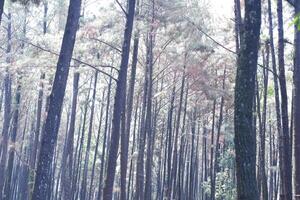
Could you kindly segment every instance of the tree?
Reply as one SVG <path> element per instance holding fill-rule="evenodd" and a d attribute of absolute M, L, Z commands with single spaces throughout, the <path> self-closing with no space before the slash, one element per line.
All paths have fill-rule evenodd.
<path fill-rule="evenodd" d="M 256 136 L 252 122 L 253 120 L 253 101 L 255 97 L 255 81 L 257 66 L 261 18 L 261 0 L 245 0 L 245 14 L 243 31 L 241 37 L 241 41 L 240 50 L 238 55 L 235 91 L 235 110 L 234 114 L 235 136 L 236 162 L 237 184 L 237 199 L 250 200 L 258 199 L 257 185 L 255 176 L 256 162 Z"/>
<path fill-rule="evenodd" d="M 63 39 L 61 47 L 60 55 L 58 60 L 56 72 L 51 93 L 50 98 L 48 113 L 45 124 L 45 130 L 42 136 L 42 142 L 41 151 L 39 157 L 37 171 L 35 179 L 34 189 L 33 194 L 33 199 L 39 200 L 40 199 L 44 199 L 45 195 L 50 193 L 50 185 L 51 181 L 50 172 L 54 151 L 54 147 L 57 140 L 58 129 L 60 124 L 61 112 L 62 105 L 65 92 L 69 69 L 73 51 L 80 14 L 81 0 L 70 0 L 67 22 Z"/>
<path fill-rule="evenodd" d="M 127 74 L 129 56 L 131 39 L 135 12 L 135 8 L 136 0 L 128 0 L 128 10 L 126 13 L 126 21 L 124 35 L 124 39 L 122 48 L 122 52 L 121 63 L 118 78 L 116 91 L 115 96 L 114 108 L 113 113 L 113 119 L 111 139 L 111 144 L 109 150 L 109 155 L 107 167 L 107 172 L 103 194 L 103 200 L 111 200 L 112 198 L 113 189 L 115 174 L 117 158 L 118 151 L 119 145 L 120 133 L 121 117 L 125 117 L 126 90 Z"/>
<path fill-rule="evenodd" d="M 294 118 L 294 130 L 294 162 L 295 166 L 294 167 L 295 170 L 294 175 L 294 184 L 295 192 L 293 196 L 294 199 L 298 199 L 300 194 L 300 124 L 298 123 L 300 119 L 300 56 L 299 58 L 300 50 L 300 33 L 298 24 L 296 24 L 295 32 L 296 30 L 295 39 L 295 50 L 294 77 L 294 114 L 293 112 Z M 299 0 L 295 0 L 294 4 L 295 6 L 295 13 L 297 16 L 300 11 L 300 2 Z"/>

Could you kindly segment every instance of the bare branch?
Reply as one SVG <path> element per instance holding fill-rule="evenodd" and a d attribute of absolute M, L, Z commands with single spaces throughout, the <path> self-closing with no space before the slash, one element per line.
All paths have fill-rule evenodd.
<path fill-rule="evenodd" d="M 293 0 L 287 0 L 287 1 L 291 6 L 295 7 L 295 1 Z"/>
<path fill-rule="evenodd" d="M 158 55 L 155 59 L 153 63 L 153 66 L 155 64 L 160 57 L 161 55 L 167 47 L 175 38 L 172 38 L 168 40 L 163 46 L 161 51 L 160 51 Z"/>
<path fill-rule="evenodd" d="M 215 43 L 219 46 L 228 51 L 234 54 L 238 54 L 236 52 L 226 47 L 219 42 L 217 41 L 212 37 L 204 31 L 192 21 L 188 18 L 186 16 L 187 21 L 191 24 L 199 31 Z"/>
<path fill-rule="evenodd" d="M 121 4 L 118 0 L 116 0 L 116 2 L 119 6 L 127 18 L 128 14 L 125 10 Z"/>
<path fill-rule="evenodd" d="M 87 66 L 96 70 L 100 73 L 101 73 L 110 77 L 114 80 L 117 81 L 117 79 L 115 78 L 110 74 L 102 70 L 101 70 L 94 66 L 90 64 L 75 58 L 73 58 L 71 59 L 83 65 Z M 19 40 L 21 41 L 32 46 L 41 50 L 57 56 L 59 56 L 59 54 L 50 50 L 44 48 L 40 46 L 34 44 L 30 42 L 20 39 Z M 112 66 L 106 65 L 98 65 L 101 67 L 108 67 L 113 69 L 117 71 L 118 73 L 119 71 L 119 70 Z"/>
<path fill-rule="evenodd" d="M 122 53 L 122 50 L 115 46 L 105 41 L 101 40 L 97 38 L 89 38 L 91 39 L 104 44 L 110 47 L 115 50 L 119 53 Z"/>

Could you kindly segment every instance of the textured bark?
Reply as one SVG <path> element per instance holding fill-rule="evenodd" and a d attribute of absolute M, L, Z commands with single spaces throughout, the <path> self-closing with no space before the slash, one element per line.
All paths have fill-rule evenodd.
<path fill-rule="evenodd" d="M 247 0 L 245 3 L 245 18 L 244 29 L 241 38 L 241 45 L 238 57 L 237 65 L 238 65 L 235 90 L 235 111 L 234 115 L 235 133 L 236 165 L 237 185 L 237 199 L 242 200 L 254 200 L 258 199 L 257 185 L 256 180 L 256 142 L 255 127 L 253 127 L 253 100 L 255 96 L 255 79 L 257 68 L 258 51 L 261 20 L 261 0 Z"/>
<path fill-rule="evenodd" d="M 45 195 L 49 194 L 50 190 L 51 177 L 50 176 L 50 170 L 53 158 L 54 148 L 57 140 L 57 136 L 60 122 L 61 112 L 62 105 L 68 76 L 70 61 L 71 61 L 78 25 L 80 14 L 81 0 L 72 0 L 70 2 L 67 22 L 65 32 L 63 38 L 60 54 L 57 65 L 57 68 L 54 81 L 53 86 L 50 97 L 48 112 L 45 124 L 45 131 L 43 135 L 41 148 L 35 181 L 35 184 L 33 194 L 33 199 L 37 200 L 44 199 Z"/>

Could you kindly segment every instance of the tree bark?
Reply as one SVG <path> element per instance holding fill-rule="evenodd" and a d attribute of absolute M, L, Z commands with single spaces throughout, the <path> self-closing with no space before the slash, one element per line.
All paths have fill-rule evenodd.
<path fill-rule="evenodd" d="M 245 0 L 245 18 L 244 29 L 241 38 L 241 47 L 239 52 L 237 64 L 238 66 L 236 78 L 235 95 L 235 111 L 234 115 L 235 135 L 236 163 L 237 183 L 237 199 L 242 200 L 254 200 L 258 199 L 257 185 L 256 180 L 256 136 L 252 121 L 253 121 L 253 100 L 255 96 L 255 79 L 257 68 L 258 51 L 261 20 L 261 0 Z"/>
<path fill-rule="evenodd" d="M 48 113 L 45 124 L 45 131 L 43 135 L 41 148 L 35 181 L 35 184 L 33 192 L 33 199 L 38 200 L 44 199 L 45 195 L 50 193 L 50 188 L 51 178 L 49 172 L 53 158 L 54 148 L 57 138 L 58 131 L 60 122 L 61 112 L 62 105 L 65 92 L 69 69 L 69 67 L 72 56 L 80 14 L 81 0 L 70 0 L 67 22 L 61 48 L 60 54 L 57 65 L 57 68 L 54 81 L 49 103 Z"/>
<path fill-rule="evenodd" d="M 286 86 L 285 70 L 284 53 L 284 38 L 282 8 L 282 0 L 278 0 L 277 3 L 278 25 L 278 58 L 279 74 L 279 78 L 281 98 L 281 110 L 282 132 L 279 141 L 281 147 L 280 148 L 283 153 L 282 158 L 281 178 L 282 183 L 280 199 L 288 200 L 292 199 L 292 183 L 291 160 L 291 145 L 289 133 L 288 107 L 287 91 Z"/>
<path fill-rule="evenodd" d="M 296 31 L 295 36 L 295 55 L 294 76 L 294 114 L 293 112 L 294 118 L 294 130 L 294 165 L 295 163 L 294 170 L 294 187 L 295 191 L 294 198 L 295 200 L 299 200 L 300 198 L 300 122 L 299 124 L 300 116 L 300 56 L 299 58 L 300 52 L 300 31 L 299 31 L 296 26 L 295 31 Z M 295 14 L 298 14 L 300 11 L 300 0 L 295 0 Z"/>

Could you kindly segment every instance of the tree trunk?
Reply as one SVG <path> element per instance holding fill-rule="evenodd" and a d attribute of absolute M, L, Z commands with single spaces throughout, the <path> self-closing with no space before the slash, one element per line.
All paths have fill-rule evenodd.
<path fill-rule="evenodd" d="M 107 168 L 107 172 L 103 194 L 103 200 L 111 200 L 113 196 L 113 188 L 117 161 L 117 157 L 119 146 L 120 132 L 121 116 L 125 117 L 126 90 L 127 74 L 128 62 L 129 58 L 131 38 L 133 26 L 134 17 L 135 13 L 135 6 L 136 0 L 128 0 L 128 10 L 124 34 L 124 39 L 122 49 L 122 53 L 121 64 L 117 84 L 113 114 L 113 120 L 111 138 L 111 144 L 109 150 L 109 155 Z"/>
<path fill-rule="evenodd" d="M 0 177 L 6 177 L 5 176 L 6 172 L 7 154 L 8 148 L 9 134 L 9 130 L 11 114 L 11 73 L 10 73 L 8 68 L 6 68 L 4 82 L 4 89 L 5 93 L 4 100 L 4 116 L 2 130 L 2 139 L 0 147 L 1 160 L 0 163 Z M 6 62 L 9 63 L 11 62 L 11 56 L 10 58 L 11 48 L 11 40 L 12 32 L 11 17 L 11 13 L 9 13 L 8 16 L 7 38 L 7 47 L 6 51 L 7 55 Z M 4 186 L 5 180 L 6 179 L 2 178 L 0 180 L 0 196 L 2 199 L 2 193 Z"/>
<path fill-rule="evenodd" d="M 125 129 L 121 135 L 121 181 L 120 179 L 121 185 L 121 199 L 126 200 L 128 195 L 126 195 L 126 178 L 127 174 L 128 156 L 128 148 L 130 135 L 131 123 L 132 114 L 133 100 L 135 88 L 136 71 L 138 58 L 139 44 L 139 29 L 137 28 L 135 32 L 134 37 L 133 51 L 132 58 L 131 73 L 129 86 L 128 91 L 128 97 L 127 102 L 126 113 L 124 129 Z M 136 8 L 135 17 L 139 17 L 139 0 L 137 0 L 136 5 L 137 3 Z"/>
<path fill-rule="evenodd" d="M 86 193 L 87 187 L 86 189 L 87 184 L 88 172 L 89 158 L 91 143 L 92 135 L 93 121 L 94 117 L 96 92 L 97 83 L 98 75 L 98 71 L 96 71 L 95 74 L 94 86 L 93 91 L 92 100 L 91 111 L 89 121 L 89 125 L 87 142 L 85 158 L 84 165 L 82 182 L 81 184 L 80 199 L 86 199 Z"/>
<path fill-rule="evenodd" d="M 237 182 L 237 199 L 242 200 L 254 200 L 258 199 L 257 185 L 255 172 L 256 164 L 256 136 L 252 121 L 253 121 L 253 100 L 255 96 L 255 79 L 257 68 L 258 51 L 261 20 L 261 0 L 247 0 L 245 3 L 245 20 L 243 32 L 241 36 L 241 46 L 237 62 L 238 66 L 236 78 L 235 97 L 235 111 L 234 115 L 235 133 L 236 164 Z"/>
<path fill-rule="evenodd" d="M 11 140 L 12 146 L 10 150 L 9 148 L 9 155 L 7 169 L 6 179 L 4 195 L 4 200 L 8 200 L 11 199 L 11 195 L 13 194 L 12 190 L 13 186 L 12 176 L 14 165 L 14 160 L 15 152 L 17 147 L 16 141 L 18 128 L 19 114 L 19 108 L 21 96 L 21 86 L 19 82 L 18 84 L 15 99 L 15 106 L 16 106 L 14 111 L 12 125 Z"/>
<path fill-rule="evenodd" d="M 295 31 L 296 31 L 295 36 L 295 55 L 294 76 L 294 114 L 293 112 L 294 118 L 294 127 L 290 127 L 295 129 L 294 130 L 294 165 L 295 163 L 294 170 L 294 187 L 295 191 L 294 198 L 295 200 L 299 200 L 300 198 L 300 122 L 299 124 L 300 116 L 300 56 L 299 58 L 300 52 L 300 33 L 296 26 Z M 295 14 L 298 14 L 300 11 L 300 0 L 295 0 Z"/>
<path fill-rule="evenodd" d="M 0 23 L 1 25 L 3 11 L 4 7 L 5 0 L 1 0 L 3 1 L 0 1 Z"/>
<path fill-rule="evenodd" d="M 60 54 L 57 65 L 57 68 L 54 81 L 49 104 L 48 113 L 45 124 L 45 131 L 43 134 L 41 149 L 37 170 L 34 189 L 33 194 L 33 199 L 37 200 L 44 199 L 45 195 L 50 192 L 50 185 L 51 181 L 49 171 L 50 170 L 53 157 L 54 149 L 57 140 L 57 136 L 60 122 L 61 112 L 62 105 L 68 76 L 69 68 L 75 42 L 76 35 L 80 14 L 81 0 L 71 0 L 69 6 L 68 17 L 65 32 L 63 38 Z"/>
<path fill-rule="evenodd" d="M 280 137 L 279 142 L 281 147 L 280 148 L 283 153 L 282 157 L 281 179 L 282 183 L 280 199 L 288 200 L 292 199 L 292 183 L 291 160 L 291 145 L 289 133 L 288 109 L 288 104 L 285 73 L 284 50 L 284 36 L 283 27 L 282 4 L 282 0 L 278 0 L 277 3 L 278 25 L 278 58 L 279 74 L 279 78 L 281 98 L 281 109 L 282 133 Z"/>
<path fill-rule="evenodd" d="M 102 147 L 101 158 L 100 174 L 99 179 L 98 195 L 97 199 L 101 199 L 102 193 L 103 181 L 105 162 L 105 158 L 107 146 L 107 141 L 109 124 L 108 120 L 109 120 L 110 100 L 111 92 L 112 80 L 110 77 L 109 82 L 108 89 L 107 91 L 106 108 L 104 134 Z"/>

